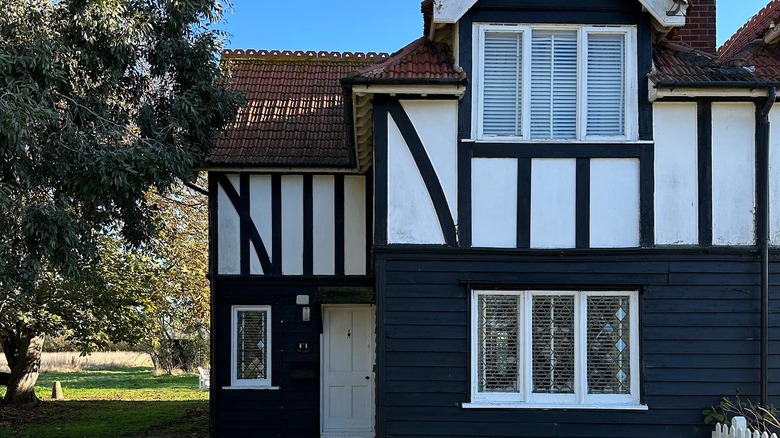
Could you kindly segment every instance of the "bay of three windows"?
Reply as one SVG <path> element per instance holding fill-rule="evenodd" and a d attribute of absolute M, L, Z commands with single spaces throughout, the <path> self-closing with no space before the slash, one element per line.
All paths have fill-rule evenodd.
<path fill-rule="evenodd" d="M 474 340 L 472 347 L 472 403 L 467 407 L 539 407 L 639 408 L 638 295 L 636 291 L 472 291 L 472 325 Z"/>
<path fill-rule="evenodd" d="M 637 138 L 636 59 L 635 29 L 631 27 L 540 26 L 477 24 L 475 30 L 475 55 L 477 139 L 549 141 L 567 140 L 592 141 L 629 141 Z"/>

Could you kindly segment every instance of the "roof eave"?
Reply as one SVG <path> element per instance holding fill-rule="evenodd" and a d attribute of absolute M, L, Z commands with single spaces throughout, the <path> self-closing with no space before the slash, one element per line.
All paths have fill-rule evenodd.
<path fill-rule="evenodd" d="M 767 91 L 771 88 L 780 88 L 780 82 L 768 81 L 706 81 L 663 81 L 655 84 L 650 81 L 648 97 L 651 102 L 662 100 L 709 98 L 717 99 L 723 98 L 759 99 L 767 96 Z"/>
<path fill-rule="evenodd" d="M 673 15 L 669 15 L 667 11 L 674 11 L 678 7 L 674 0 L 638 0 L 642 5 L 653 17 L 659 26 L 669 29 L 676 27 L 683 27 L 686 23 L 686 16 L 688 5 L 687 3 L 680 6 L 678 12 Z"/>
<path fill-rule="evenodd" d="M 666 11 L 671 11 L 678 8 L 673 0 L 638 0 L 642 5 L 654 18 L 660 27 L 667 28 L 680 27 L 685 25 L 686 20 L 685 18 L 688 5 L 685 3 L 675 15 L 668 15 Z M 477 0 L 434 0 L 433 11 L 433 22 L 450 24 L 457 23 L 477 2 Z"/>
<path fill-rule="evenodd" d="M 208 162 L 199 167 L 200 170 L 211 171 L 238 171 L 244 169 L 271 169 L 279 171 L 284 170 L 290 170 L 311 169 L 317 171 L 331 170 L 350 171 L 355 171 L 353 164 L 320 164 L 302 163 L 284 164 L 253 162 L 220 163 Z"/>
<path fill-rule="evenodd" d="M 356 76 L 358 77 L 350 77 L 341 79 L 342 85 L 348 87 L 356 85 L 464 85 L 468 85 L 468 78 L 375 78 Z"/>
<path fill-rule="evenodd" d="M 754 89 L 759 88 L 763 89 L 780 86 L 780 82 L 768 81 L 662 81 L 654 84 L 654 88 L 668 88 L 673 89 L 678 88 L 701 89 L 724 88 Z"/>

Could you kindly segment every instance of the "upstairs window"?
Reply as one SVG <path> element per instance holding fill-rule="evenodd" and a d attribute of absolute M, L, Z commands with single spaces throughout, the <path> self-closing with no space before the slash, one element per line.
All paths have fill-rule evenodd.
<path fill-rule="evenodd" d="M 636 139 L 637 111 L 635 30 L 629 27 L 573 27 L 569 26 L 537 27 L 514 25 L 476 25 L 475 62 L 476 91 L 475 98 L 477 138 L 484 140 L 529 141 L 624 141 Z"/>

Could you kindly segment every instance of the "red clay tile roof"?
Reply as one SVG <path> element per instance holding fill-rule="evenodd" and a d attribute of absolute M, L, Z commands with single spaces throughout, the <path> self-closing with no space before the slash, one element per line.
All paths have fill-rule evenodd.
<path fill-rule="evenodd" d="M 465 72 L 459 67 L 455 66 L 449 49 L 433 43 L 426 37 L 421 37 L 379 63 L 369 66 L 351 74 L 344 83 L 424 83 L 428 84 L 439 83 L 465 84 L 467 80 Z"/>
<path fill-rule="evenodd" d="M 777 21 L 780 15 L 780 0 L 772 0 L 730 37 L 718 50 L 718 55 L 725 61 L 729 61 L 749 44 L 755 40 L 763 37 L 765 31 L 770 28 L 770 24 Z"/>
<path fill-rule="evenodd" d="M 387 54 L 368 53 L 306 52 L 236 50 L 223 52 L 222 63 L 228 69 L 230 86 L 245 93 L 246 102 L 239 111 L 236 119 L 217 140 L 215 148 L 206 161 L 210 167 L 274 166 L 291 167 L 338 167 L 351 166 L 356 158 L 347 139 L 343 91 L 340 80 L 351 72 L 386 58 Z"/>
<path fill-rule="evenodd" d="M 734 87 L 741 83 L 750 83 L 759 80 L 750 68 L 722 66 L 719 58 L 704 52 L 677 43 L 663 42 L 656 45 L 653 50 L 654 70 L 647 76 L 654 84 L 664 86 L 704 86 L 721 84 L 725 82 L 734 82 Z"/>

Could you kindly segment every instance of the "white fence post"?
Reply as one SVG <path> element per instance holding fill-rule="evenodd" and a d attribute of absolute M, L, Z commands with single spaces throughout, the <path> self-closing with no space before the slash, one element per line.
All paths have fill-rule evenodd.
<path fill-rule="evenodd" d="M 770 434 L 766 432 L 761 433 L 747 429 L 747 420 L 743 417 L 733 417 L 731 427 L 725 424 L 717 423 L 714 430 L 711 435 L 712 438 L 779 438 L 775 433 Z"/>

